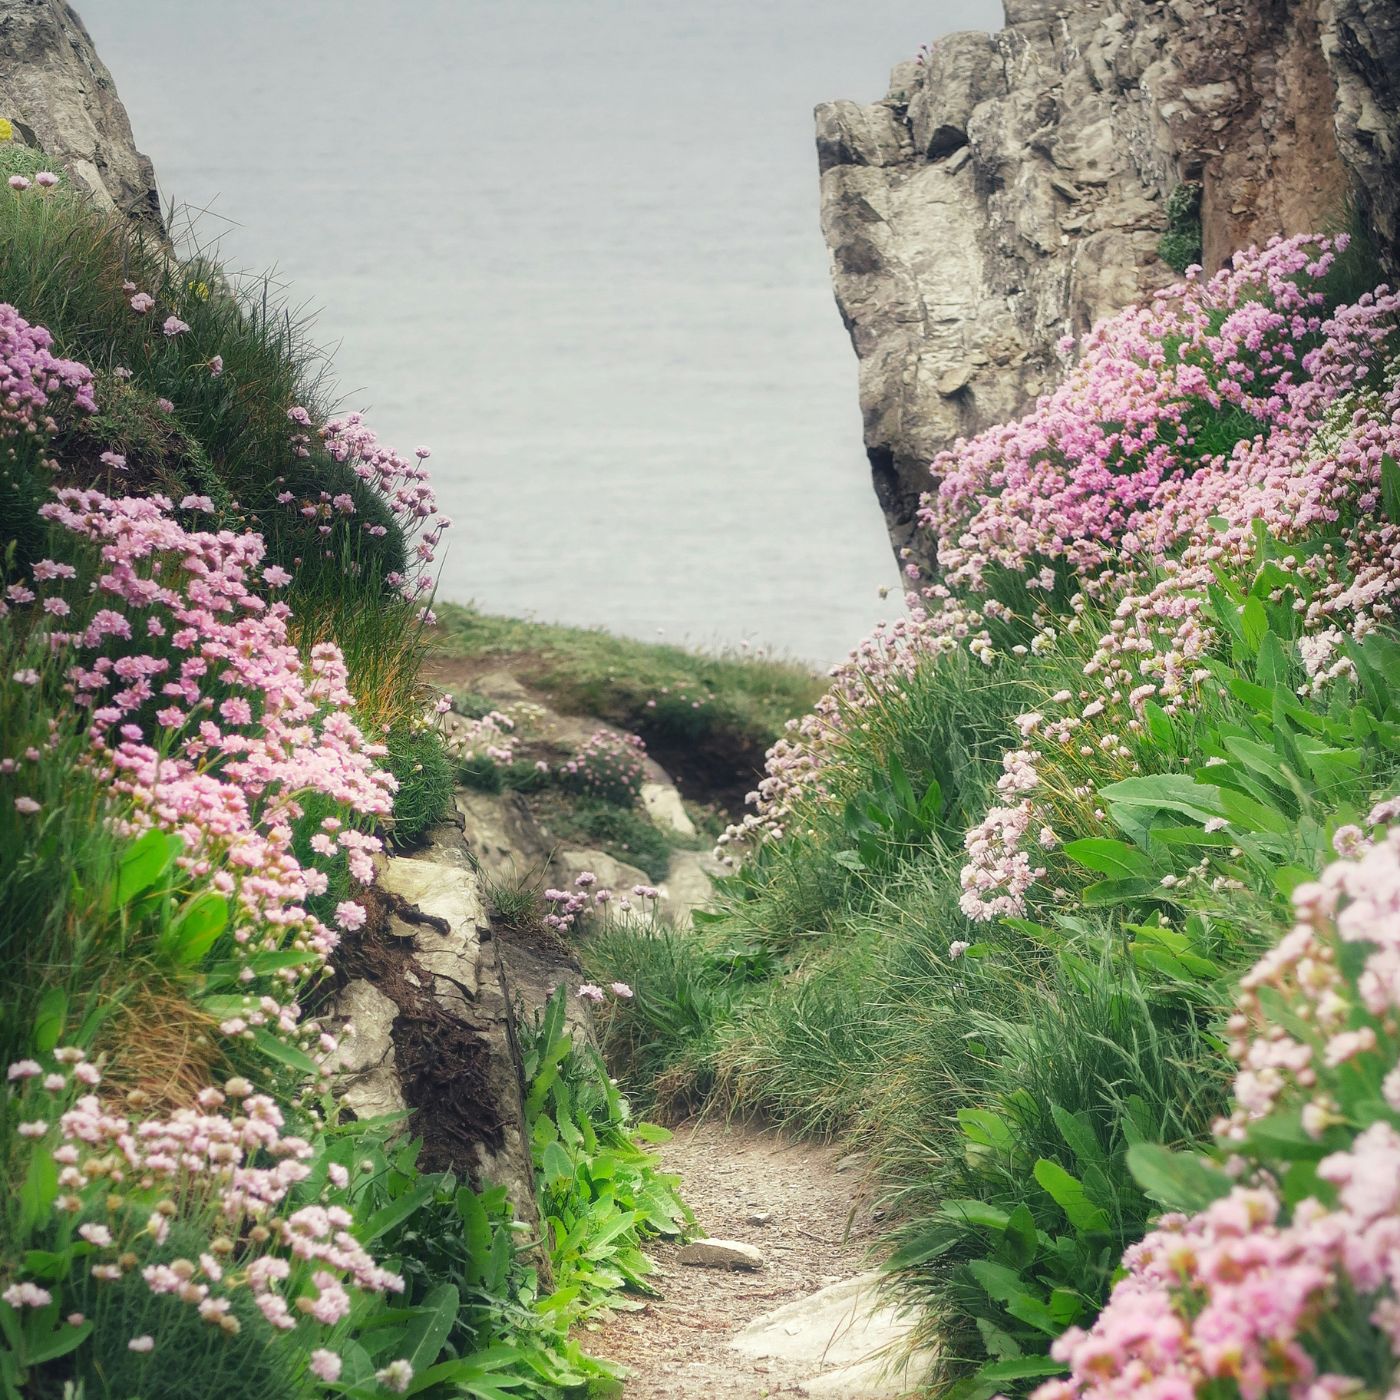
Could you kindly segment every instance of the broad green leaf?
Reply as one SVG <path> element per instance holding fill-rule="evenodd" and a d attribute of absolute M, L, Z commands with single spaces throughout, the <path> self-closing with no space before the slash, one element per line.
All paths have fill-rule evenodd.
<path fill-rule="evenodd" d="M 1381 459 L 1381 498 L 1383 511 L 1387 519 L 1394 524 L 1400 524 L 1400 467 L 1394 458 L 1387 454 Z"/>
<path fill-rule="evenodd" d="M 1060 1207 L 1076 1231 L 1082 1234 L 1106 1233 L 1110 1225 L 1106 1213 L 1089 1200 L 1081 1181 L 1051 1159 L 1040 1158 L 1032 1171 L 1036 1180 Z"/>
<path fill-rule="evenodd" d="M 1154 880 L 1160 878 L 1154 863 L 1140 851 L 1124 842 L 1108 838 L 1091 837 L 1067 842 L 1062 849 L 1070 859 L 1087 868 L 1101 873 L 1115 880 L 1141 879 Z"/>
<path fill-rule="evenodd" d="M 1193 1212 L 1203 1209 L 1215 1200 L 1227 1195 L 1233 1186 L 1231 1179 L 1222 1171 L 1195 1154 L 1175 1151 L 1158 1143 L 1140 1142 L 1129 1147 L 1126 1157 L 1130 1172 L 1147 1195 L 1169 1209 Z"/>
<path fill-rule="evenodd" d="M 1240 614 L 1241 632 L 1246 645 L 1252 653 L 1257 653 L 1261 643 L 1269 631 L 1268 616 L 1262 603 L 1257 597 L 1251 596 L 1246 599 Z"/>
<path fill-rule="evenodd" d="M 448 1283 L 442 1283 L 432 1289 L 412 1311 L 413 1319 L 405 1330 L 397 1353 L 409 1362 L 415 1375 L 435 1363 L 457 1319 L 460 1303 L 460 1296 L 456 1287 Z"/>
<path fill-rule="evenodd" d="M 1171 894 L 1158 879 L 1131 878 L 1103 880 L 1090 885 L 1082 892 L 1081 901 L 1086 907 L 1101 907 L 1127 901 L 1135 901 L 1147 898 L 1171 899 Z"/>
<path fill-rule="evenodd" d="M 368 1245 L 412 1215 L 435 1193 L 439 1182 L 437 1176 L 425 1176 L 418 1178 L 408 1190 L 376 1211 L 353 1231 L 363 1245 Z"/>
<path fill-rule="evenodd" d="M 58 987 L 51 987 L 44 992 L 38 1003 L 32 1035 L 34 1049 L 44 1055 L 52 1051 L 63 1037 L 68 1011 L 68 999 L 65 991 Z"/>
<path fill-rule="evenodd" d="M 962 1108 L 957 1111 L 957 1117 L 965 1136 L 974 1143 L 1002 1150 L 1009 1150 L 1014 1144 L 1014 1135 L 1005 1120 L 988 1110 L 973 1108 Z"/>
<path fill-rule="evenodd" d="M 227 926 L 229 919 L 229 905 L 226 897 L 212 890 L 207 890 L 198 894 L 188 903 L 170 927 L 167 938 L 162 940 L 176 959 L 187 966 L 199 962 L 209 951 Z"/>
<path fill-rule="evenodd" d="M 1100 789 L 1101 797 L 1116 805 L 1145 807 L 1163 811 L 1173 811 L 1202 820 L 1225 815 L 1219 790 L 1215 787 L 1195 782 L 1190 776 L 1179 774 L 1159 774 L 1149 776 L 1128 778 Z"/>
<path fill-rule="evenodd" d="M 151 887 L 166 874 L 183 848 L 183 843 L 178 836 L 152 828 L 124 850 L 119 860 L 116 879 L 108 894 L 107 912 L 114 912 Z"/>
<path fill-rule="evenodd" d="M 541 1167 L 547 1188 L 559 1181 L 572 1181 L 575 1173 L 573 1162 L 568 1153 L 558 1142 L 551 1142 L 546 1147 L 543 1154 Z"/>
<path fill-rule="evenodd" d="M 304 1075 L 313 1076 L 317 1073 L 317 1065 L 307 1053 L 298 1047 L 279 1038 L 265 1027 L 255 1027 L 252 1031 L 252 1042 L 262 1054 Z"/>

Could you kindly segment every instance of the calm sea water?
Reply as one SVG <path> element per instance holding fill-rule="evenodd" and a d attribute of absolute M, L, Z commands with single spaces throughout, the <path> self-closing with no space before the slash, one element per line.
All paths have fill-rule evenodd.
<path fill-rule="evenodd" d="M 810 108 L 821 99 L 880 97 L 891 65 L 943 31 L 1000 25 L 996 0 L 651 0 L 77 0 L 169 199 L 213 211 L 201 223 L 235 268 L 278 271 L 297 300 L 318 308 L 317 336 L 331 348 L 344 406 L 363 408 L 388 442 L 432 446 L 437 490 L 454 522 L 440 595 L 506 612 L 709 646 L 754 642 L 822 663 L 836 659 L 897 604 L 877 591 L 898 582 L 862 450 L 854 357 L 832 300 L 820 227 Z"/>

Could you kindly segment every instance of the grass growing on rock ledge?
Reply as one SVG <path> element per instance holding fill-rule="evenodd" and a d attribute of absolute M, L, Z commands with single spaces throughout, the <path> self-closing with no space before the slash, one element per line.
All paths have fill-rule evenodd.
<path fill-rule="evenodd" d="M 890 1217 L 889 1288 L 923 1307 L 924 1337 L 937 1345 L 933 1391 L 956 1400 L 1035 1394 L 1039 1400 L 1387 1394 L 1400 1358 L 1395 1279 L 1400 1276 L 1400 1064 L 1395 967 L 1400 895 L 1400 297 L 1356 289 L 1363 262 L 1341 236 L 1273 243 L 1094 328 L 1064 384 L 1021 422 L 993 429 L 936 460 L 920 523 L 936 540 L 940 577 L 914 583 L 910 616 L 860 647 L 813 712 L 772 752 L 758 810 L 725 837 L 744 860 L 694 939 L 681 944 L 609 927 L 585 944 L 591 976 L 627 979 L 636 996 L 605 1008 L 605 1045 L 624 1081 L 665 1107 L 709 1104 L 859 1141 Z"/>
<path fill-rule="evenodd" d="M 448 681 L 494 669 L 506 669 L 562 711 L 595 716 L 641 736 L 654 756 L 682 781 L 690 795 L 721 797 L 732 810 L 740 809 L 745 791 L 762 770 L 764 755 L 791 718 L 812 707 L 823 684 L 809 668 L 787 660 L 756 656 L 712 656 L 671 645 L 642 642 L 604 632 L 500 617 L 452 604 L 441 605 L 427 674 Z"/>

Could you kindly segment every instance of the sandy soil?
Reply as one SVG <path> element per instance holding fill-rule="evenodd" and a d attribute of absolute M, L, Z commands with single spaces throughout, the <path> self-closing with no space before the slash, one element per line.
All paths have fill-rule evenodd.
<path fill-rule="evenodd" d="M 861 1169 L 835 1170 L 847 1149 L 790 1142 L 777 1133 L 715 1122 L 683 1125 L 660 1151 L 667 1170 L 681 1174 L 683 1194 L 707 1236 L 749 1242 L 763 1251 L 766 1267 L 752 1274 L 683 1266 L 675 1261 L 680 1246 L 654 1243 L 648 1251 L 659 1265 L 651 1280 L 664 1297 L 647 1301 L 641 1311 L 618 1314 L 582 1340 L 589 1352 L 626 1365 L 633 1372 L 625 1387 L 624 1400 L 743 1400 L 794 1393 L 795 1382 L 822 1369 L 820 1356 L 804 1367 L 747 1358 L 727 1348 L 728 1339 L 759 1315 L 863 1271 L 874 1228 L 860 1197 Z M 754 1212 L 772 1213 L 768 1224 L 748 1223 Z"/>

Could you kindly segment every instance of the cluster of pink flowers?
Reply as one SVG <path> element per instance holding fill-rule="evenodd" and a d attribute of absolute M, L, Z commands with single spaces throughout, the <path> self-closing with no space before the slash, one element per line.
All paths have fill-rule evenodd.
<path fill-rule="evenodd" d="M 769 752 L 766 777 L 750 797 L 756 811 L 723 837 L 721 845 L 780 836 L 796 804 L 839 794 L 847 740 L 926 658 L 962 648 L 986 666 L 996 665 L 1006 623 L 1023 627 L 1018 654 L 1082 646 L 1087 618 L 1107 611 L 1108 625 L 1086 664 L 1082 685 L 1045 698 L 1019 735 L 1031 769 L 1045 755 L 1056 769 L 1056 788 L 1089 810 L 1095 786 L 1133 773 L 1127 737 L 1140 732 L 1147 700 L 1173 715 L 1213 680 L 1205 662 L 1220 641 L 1203 603 L 1218 568 L 1258 570 L 1256 529 L 1274 541 L 1275 600 L 1289 598 L 1301 621 L 1314 690 L 1347 671 L 1342 643 L 1392 616 L 1400 580 L 1400 530 L 1374 519 L 1383 459 L 1400 459 L 1400 385 L 1392 365 L 1400 298 L 1383 288 L 1327 316 L 1317 285 L 1346 241 L 1299 237 L 1236 256 L 1234 267 L 1203 283 L 1197 276 L 1096 327 L 1068 381 L 1023 420 L 960 443 L 932 465 L 938 484 L 923 502 L 922 525 L 937 535 L 942 578 L 910 592 L 908 618 L 861 644 L 834 674 L 830 692 Z M 1024 913 L 1025 893 L 1040 871 L 1035 847 L 1054 845 L 1055 806 L 1027 787 L 970 832 L 964 910 L 977 919 Z M 1240 439 L 1229 452 L 1208 453 L 1195 437 L 1230 414 Z M 1020 618 L 990 591 L 1004 577 L 1015 577 L 1033 610 Z M 1287 547 L 1324 527 L 1339 534 L 1341 547 L 1320 553 Z M 1055 600 L 1068 589 L 1070 617 Z"/>
<path fill-rule="evenodd" d="M 1123 1257 L 1127 1272 L 1092 1328 L 1067 1332 L 1052 1349 L 1072 1375 L 1040 1386 L 1034 1400 L 1178 1400 L 1220 1393 L 1312 1400 L 1391 1392 L 1400 1350 L 1400 1038 L 1400 827 L 1373 839 L 1360 832 L 1349 841 L 1360 855 L 1331 864 L 1318 881 L 1295 891 L 1297 926 L 1247 977 L 1232 1028 L 1239 1107 L 1222 1129 L 1225 1147 L 1247 1153 L 1247 1125 L 1261 1114 L 1303 1105 L 1303 1126 L 1316 1137 L 1346 1125 L 1356 1136 L 1317 1163 L 1320 1191 L 1286 1210 L 1269 1159 L 1256 1163 L 1254 1176 L 1194 1217 L 1170 1215 Z M 1287 1018 L 1270 1016 L 1266 988 L 1282 999 Z M 1389 802 L 1370 815 L 1379 822 L 1398 815 L 1400 802 Z M 1347 944 L 1360 951 L 1359 971 L 1345 974 Z M 1249 1173 L 1251 1162 L 1238 1157 L 1236 1171 Z"/>
<path fill-rule="evenodd" d="M 574 755 L 558 766 L 557 773 L 563 784 L 584 793 L 631 801 L 639 800 L 646 772 L 646 746 L 639 736 L 600 729 L 592 733 Z"/>
<path fill-rule="evenodd" d="M 428 569 L 434 563 L 438 545 L 452 521 L 439 512 L 425 463 L 431 451 L 419 446 L 410 459 L 381 443 L 357 411 L 328 420 L 317 432 L 330 457 L 347 466 L 385 502 L 411 553 L 413 567 L 422 570 L 416 577 L 396 576 L 388 580 L 408 595 L 416 598 L 432 590 L 435 581 Z M 313 504 L 316 509 L 347 516 L 354 513 L 353 502 L 349 496 L 336 496 Z M 310 425 L 308 410 L 295 406 L 288 414 L 296 424 Z M 366 523 L 362 526 L 369 535 L 383 535 L 385 526 Z"/>
<path fill-rule="evenodd" d="M 129 830 L 163 827 L 184 840 L 183 868 L 233 898 L 239 918 L 235 937 L 248 953 L 290 945 L 326 956 L 338 937 L 307 911 L 306 900 L 329 887 L 326 868 L 300 862 L 292 847 L 308 795 L 330 797 L 347 817 L 370 820 L 390 814 L 395 780 L 376 764 L 386 749 L 367 741 L 353 720 L 344 660 L 333 643 L 315 646 L 308 667 L 289 638 L 287 604 L 267 601 L 258 584 L 263 545 L 256 534 L 191 532 L 174 521 L 165 498 L 111 500 L 99 493 L 64 490 L 40 513 L 98 546 L 100 573 L 88 596 L 64 597 L 73 569 L 44 560 L 23 600 L 38 614 L 29 620 L 63 668 L 71 703 L 89 712 L 93 758 L 130 803 Z M 369 883 L 380 841 L 341 817 L 324 818 L 312 849 L 327 860 L 344 858 L 356 879 Z"/>
<path fill-rule="evenodd" d="M 474 719 L 454 717 L 449 728 L 449 743 L 455 753 L 467 760 L 486 760 L 499 765 L 508 765 L 515 760 L 518 740 L 515 734 L 515 721 L 503 711 L 492 711 L 482 717 Z"/>
<path fill-rule="evenodd" d="M 50 1071 L 32 1059 L 10 1065 L 7 1079 L 21 1115 L 32 1114 L 19 1131 L 56 1162 L 60 1231 L 85 1243 L 88 1272 L 101 1285 L 138 1273 L 153 1294 L 172 1296 L 196 1309 L 203 1321 L 228 1333 L 240 1330 L 230 1304 L 235 1290 L 246 1288 L 271 1327 L 291 1333 L 300 1318 L 330 1330 L 351 1311 L 351 1288 L 375 1293 L 403 1291 L 403 1279 L 379 1266 L 354 1236 L 348 1171 L 332 1164 L 319 1202 L 293 1207 L 289 1194 L 312 1174 L 313 1149 L 304 1139 L 285 1133 L 283 1115 L 274 1101 L 240 1078 L 201 1091 L 196 1105 L 161 1119 L 132 1120 L 97 1097 L 101 1075 L 78 1048 L 59 1048 Z M 162 1259 L 175 1217 L 207 1223 L 210 1238 L 189 1258 Z M 9 1284 L 3 1297 L 12 1307 L 47 1305 L 52 1295 L 31 1281 Z M 132 1349 L 149 1350 L 149 1339 L 133 1338 Z"/>
<path fill-rule="evenodd" d="M 51 401 L 55 395 L 62 395 L 78 409 L 89 413 L 96 412 L 91 371 L 84 365 L 52 354 L 53 338 L 45 328 L 29 324 L 12 305 L 0 302 L 0 437 L 51 432 L 57 427 L 51 415 Z"/>
<path fill-rule="evenodd" d="M 577 876 L 572 889 L 547 888 L 543 896 L 550 908 L 544 919 L 546 925 L 562 933 L 576 930 L 589 915 L 602 916 L 615 899 L 614 891 L 598 885 L 596 875 L 586 871 Z M 640 884 L 633 886 L 630 899 L 624 895 L 616 898 L 616 910 L 624 916 L 637 907 L 654 913 L 662 896 L 660 890 L 653 886 Z"/>

